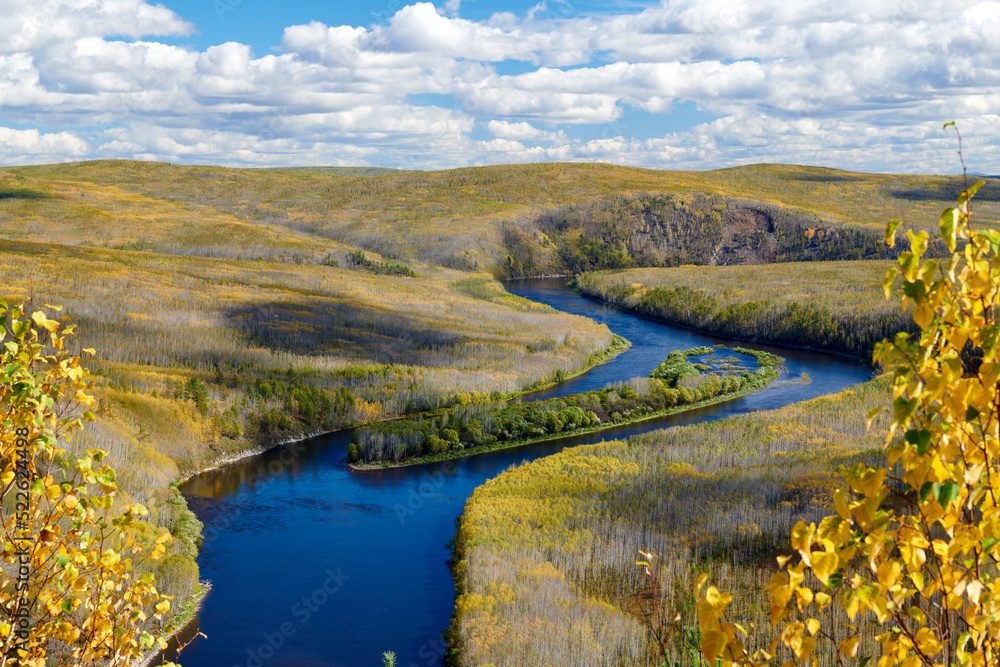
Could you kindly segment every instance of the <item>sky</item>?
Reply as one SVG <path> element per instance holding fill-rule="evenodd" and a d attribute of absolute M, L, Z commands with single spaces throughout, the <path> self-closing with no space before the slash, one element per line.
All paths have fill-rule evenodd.
<path fill-rule="evenodd" d="M 440 0 L 435 3 L 383 0 L 0 0 L 0 165 L 12 165 L 117 158 L 248 167 L 335 165 L 426 169 L 547 161 L 605 162 L 661 169 L 708 169 L 754 163 L 795 163 L 874 172 L 953 173 L 960 171 L 954 132 L 941 126 L 955 120 L 963 135 L 965 160 L 973 172 L 1000 174 L 1000 1 L 878 0 Z"/>

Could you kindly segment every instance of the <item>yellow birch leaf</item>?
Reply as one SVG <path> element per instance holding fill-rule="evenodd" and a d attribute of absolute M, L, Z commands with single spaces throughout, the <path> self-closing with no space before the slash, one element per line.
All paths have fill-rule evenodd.
<path fill-rule="evenodd" d="M 855 636 L 841 641 L 838 647 L 841 653 L 850 658 L 856 658 L 859 644 L 859 637 Z"/>
<path fill-rule="evenodd" d="M 940 652 L 944 648 L 931 628 L 923 627 L 917 631 L 914 638 L 916 647 L 923 653 L 928 656 L 932 656 Z"/>

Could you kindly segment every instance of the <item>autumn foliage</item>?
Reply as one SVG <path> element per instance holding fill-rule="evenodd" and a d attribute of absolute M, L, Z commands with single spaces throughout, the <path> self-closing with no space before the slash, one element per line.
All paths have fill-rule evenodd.
<path fill-rule="evenodd" d="M 994 313 L 1000 286 L 1000 233 L 975 228 L 970 202 L 981 182 L 962 191 L 956 207 L 945 210 L 940 219 L 940 233 L 951 254 L 943 258 L 927 257 L 928 233 L 907 231 L 910 247 L 886 277 L 887 295 L 897 274 L 902 278 L 903 302 L 911 305 L 920 334 L 901 333 L 877 346 L 874 358 L 892 371 L 892 419 L 885 447 L 887 468 L 858 463 L 844 471 L 844 485 L 834 494 L 835 513 L 816 523 L 799 522 L 791 532 L 793 556 L 779 558 L 780 569 L 769 583 L 770 615 L 779 637 L 765 644 L 751 629 L 725 622 L 724 614 L 732 598 L 700 578 L 696 587 L 702 651 L 709 664 L 761 664 L 776 659 L 790 665 L 815 663 L 821 654 L 834 655 L 840 664 L 917 665 L 988 665 L 1000 662 L 1000 588 L 997 581 L 1000 532 L 1000 420 L 1000 329 Z M 861 655 L 855 624 L 864 619 L 878 623 L 881 655 Z M 900 223 L 892 221 L 885 232 L 891 245 Z"/>
<path fill-rule="evenodd" d="M 0 354 L 0 491 L 3 547 L 0 568 L 0 665 L 127 665 L 139 654 L 161 642 L 159 627 L 150 623 L 170 609 L 168 598 L 157 591 L 151 573 L 140 574 L 144 560 L 160 558 L 171 535 L 145 523 L 146 508 L 138 504 L 115 506 L 117 488 L 115 471 L 103 462 L 104 452 L 96 448 L 77 458 L 64 448 L 85 420 L 94 419 L 86 410 L 80 416 L 78 405 L 92 406 L 94 400 L 88 393 L 88 371 L 65 350 L 65 341 L 73 329 L 37 310 L 29 318 L 21 307 L 0 303 L 2 350 Z"/>

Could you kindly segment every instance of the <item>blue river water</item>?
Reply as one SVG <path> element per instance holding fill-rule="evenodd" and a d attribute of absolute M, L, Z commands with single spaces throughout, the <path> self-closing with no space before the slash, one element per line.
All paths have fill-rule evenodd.
<path fill-rule="evenodd" d="M 338 432 L 283 447 L 196 476 L 180 487 L 190 506 L 205 525 L 205 539 L 199 559 L 202 578 L 213 582 L 197 623 L 204 636 L 191 643 L 178 658 L 183 667 L 378 667 L 383 651 L 394 650 L 400 667 L 431 667 L 440 663 L 445 651 L 441 633 L 448 625 L 455 594 L 448 563 L 448 544 L 466 500 L 476 487 L 513 465 L 561 451 L 563 447 L 623 437 L 664 427 L 715 419 L 754 410 L 773 408 L 833 392 L 871 378 L 871 370 L 857 362 L 810 351 L 744 344 L 786 357 L 786 373 L 773 386 L 730 402 L 606 431 L 441 463 L 365 473 L 350 473 L 343 460 L 351 432 Z M 633 347 L 609 362 L 532 398 L 573 394 L 634 376 L 647 376 L 670 351 L 727 341 L 651 321 L 576 295 L 561 278 L 512 282 L 506 287 L 515 294 L 597 320 L 631 341 Z"/>

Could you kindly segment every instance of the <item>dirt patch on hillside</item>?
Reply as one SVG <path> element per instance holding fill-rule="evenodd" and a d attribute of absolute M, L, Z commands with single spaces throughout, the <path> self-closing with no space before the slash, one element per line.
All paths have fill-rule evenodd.
<path fill-rule="evenodd" d="M 772 263 L 776 260 L 778 248 L 778 242 L 773 218 L 766 212 L 756 209 L 729 209 L 723 217 L 723 232 L 721 242 L 717 245 L 709 262 L 710 265 L 749 265 Z"/>

